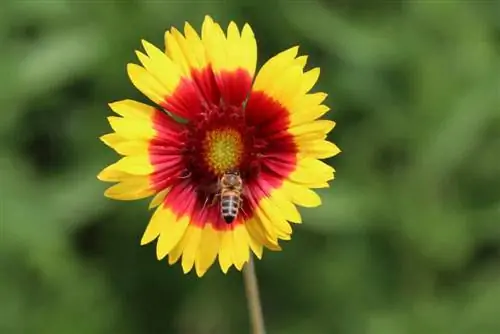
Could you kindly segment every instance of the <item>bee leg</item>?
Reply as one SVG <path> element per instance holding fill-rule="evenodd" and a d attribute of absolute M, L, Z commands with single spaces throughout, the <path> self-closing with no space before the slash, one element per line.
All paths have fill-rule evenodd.
<path fill-rule="evenodd" d="M 214 205 L 216 203 L 217 199 L 220 195 L 221 194 L 215 194 L 212 198 L 212 199 L 209 204 L 209 200 L 210 196 L 206 196 L 204 203 L 202 207 L 202 210 L 208 207 L 210 207 Z"/>
<path fill-rule="evenodd" d="M 208 199 L 208 195 L 205 199 L 204 203 L 201 209 L 202 212 L 206 207 L 208 202 L 209 197 Z"/>
<path fill-rule="evenodd" d="M 243 207 L 243 201 L 241 195 L 240 197 L 240 207 L 239 209 L 243 215 L 247 218 L 249 217 L 245 211 Z"/>
<path fill-rule="evenodd" d="M 212 198 L 212 201 L 210 205 L 211 206 L 215 205 L 215 202 L 216 204 L 218 198 L 220 197 L 220 193 L 216 193 Z"/>

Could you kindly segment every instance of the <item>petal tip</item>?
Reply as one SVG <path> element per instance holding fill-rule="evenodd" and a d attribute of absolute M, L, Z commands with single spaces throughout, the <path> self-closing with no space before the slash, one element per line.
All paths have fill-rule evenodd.
<path fill-rule="evenodd" d="M 152 242 L 154 239 L 153 240 L 149 240 L 149 238 L 146 238 L 146 237 L 144 234 L 140 241 L 140 246 L 144 246 Z"/>
<path fill-rule="evenodd" d="M 182 266 L 183 273 L 185 274 L 189 274 L 191 272 L 193 265 L 194 264 L 184 264 L 184 261 L 181 266 Z"/>
<path fill-rule="evenodd" d="M 145 50 L 148 49 L 148 48 L 154 46 L 146 40 L 145 39 L 141 39 L 141 43 Z"/>
<path fill-rule="evenodd" d="M 195 272 L 198 278 L 202 278 L 205 274 L 207 272 L 208 268 L 204 268 L 199 265 L 197 261 L 195 264 Z"/>
<path fill-rule="evenodd" d="M 157 244 L 156 251 L 156 256 L 158 261 L 160 261 L 164 259 L 167 255 L 167 252 L 164 252 Z M 173 264 L 174 263 L 170 263 L 170 257 L 169 259 L 169 264 Z"/>

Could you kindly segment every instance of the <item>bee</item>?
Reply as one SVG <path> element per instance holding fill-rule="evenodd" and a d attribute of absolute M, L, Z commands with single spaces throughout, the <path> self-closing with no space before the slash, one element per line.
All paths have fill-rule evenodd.
<path fill-rule="evenodd" d="M 241 206 L 241 196 L 243 189 L 243 182 L 241 177 L 238 172 L 225 172 L 221 177 L 219 181 L 220 197 L 220 209 L 221 215 L 225 222 L 229 224 L 236 220 L 238 214 Z"/>

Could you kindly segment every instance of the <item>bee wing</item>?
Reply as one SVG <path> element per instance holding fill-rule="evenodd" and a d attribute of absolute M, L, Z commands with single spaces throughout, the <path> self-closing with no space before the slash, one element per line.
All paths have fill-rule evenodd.
<path fill-rule="evenodd" d="M 248 187 L 244 186 L 243 185 L 241 192 L 241 197 L 248 197 L 249 193 Z"/>
<path fill-rule="evenodd" d="M 214 194 L 219 192 L 220 190 L 220 186 L 218 182 L 214 182 L 212 183 L 199 185 L 198 190 L 200 192 L 207 194 Z"/>

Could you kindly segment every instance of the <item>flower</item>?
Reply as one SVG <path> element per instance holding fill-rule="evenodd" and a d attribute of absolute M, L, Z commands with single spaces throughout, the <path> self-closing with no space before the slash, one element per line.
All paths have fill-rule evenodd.
<path fill-rule="evenodd" d="M 296 206 L 315 207 L 321 204 L 320 197 L 311 189 L 328 187 L 328 182 L 334 178 L 334 169 L 320 160 L 335 155 L 341 151 L 325 138 L 335 125 L 333 121 L 318 119 L 330 109 L 323 104 L 327 93 L 309 93 L 319 77 L 319 67 L 304 72 L 307 56 L 298 56 L 298 46 L 278 54 L 265 63 L 256 76 L 257 48 L 255 36 L 247 23 L 240 32 L 234 21 L 230 23 L 226 33 L 207 15 L 202 26 L 201 38 L 187 22 L 183 34 L 174 28 L 165 33 L 166 51 L 162 51 L 146 41 L 142 42 L 146 53 L 135 51 L 142 65 L 128 64 L 127 71 L 134 86 L 157 105 L 151 106 L 131 100 L 123 100 L 109 104 L 117 115 L 108 118 L 113 131 L 100 139 L 123 157 L 99 173 L 98 178 L 103 181 L 118 182 L 105 191 L 105 196 L 119 200 L 135 200 L 154 196 L 149 208 L 156 208 L 141 240 L 142 246 L 157 239 L 156 251 L 159 261 L 167 256 L 170 265 L 180 260 L 185 274 L 194 268 L 200 278 L 217 259 L 224 274 L 233 264 L 240 271 L 253 252 L 260 260 L 264 247 L 273 250 L 281 250 L 278 240 L 289 240 L 292 233 L 291 223 L 301 223 L 301 217 Z M 227 223 L 221 216 L 219 179 L 228 172 L 238 172 L 242 182 L 241 205 L 233 222 Z"/>

